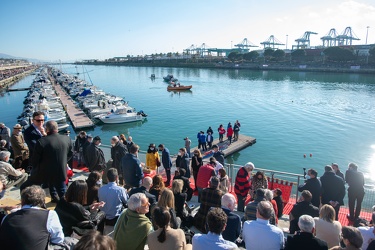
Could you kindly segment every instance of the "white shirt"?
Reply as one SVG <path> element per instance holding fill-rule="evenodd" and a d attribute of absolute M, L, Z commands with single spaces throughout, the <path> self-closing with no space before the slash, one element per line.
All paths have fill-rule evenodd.
<path fill-rule="evenodd" d="M 372 240 L 373 239 L 375 239 L 375 236 L 373 231 L 374 229 L 374 227 L 358 227 L 359 232 L 360 231 L 363 238 L 363 242 L 362 249 L 366 250 L 369 244 Z"/>
<path fill-rule="evenodd" d="M 268 220 L 257 218 L 257 220 L 249 221 L 245 221 L 243 227 L 242 237 L 245 242 L 246 248 L 247 250 L 251 249 L 252 250 L 271 250 L 284 249 L 284 236 L 283 231 L 279 228 L 273 225 L 269 224 Z"/>
<path fill-rule="evenodd" d="M 46 227 L 51 236 L 50 241 L 55 244 L 59 244 L 63 243 L 64 239 L 64 236 L 59 218 L 57 214 L 54 210 L 49 210 Z M 29 205 L 25 205 L 20 209 L 42 209 L 39 207 L 33 207 Z M 18 209 L 16 210 L 12 210 L 12 212 L 17 211 Z M 5 218 L 4 216 L 3 220 L 3 222 Z"/>
<path fill-rule="evenodd" d="M 216 161 L 216 166 L 214 168 L 216 174 L 218 174 L 219 169 L 220 169 L 224 168 L 222 164 L 218 161 Z"/>

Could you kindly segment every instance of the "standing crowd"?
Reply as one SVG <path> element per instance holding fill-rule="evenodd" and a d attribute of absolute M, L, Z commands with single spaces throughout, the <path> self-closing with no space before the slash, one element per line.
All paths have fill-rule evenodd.
<path fill-rule="evenodd" d="M 73 144 L 68 136 L 58 134 L 57 122 L 49 121 L 44 124 L 44 113 L 35 112 L 30 126 L 22 133 L 22 127 L 16 123 L 12 131 L 0 122 L 1 149 L 0 154 L 0 199 L 6 190 L 13 186 L 19 187 L 21 192 L 21 207 L 0 207 L 11 213 L 1 216 L 0 239 L 2 249 L 45 249 L 49 247 L 60 249 L 144 249 L 146 245 L 151 249 L 236 249 L 240 247 L 248 249 L 362 249 L 374 249 L 375 232 L 373 226 L 354 228 L 340 225 L 338 216 L 346 191 L 344 182 L 348 183 L 349 212 L 348 219 L 354 222 L 359 219 L 364 192 L 364 178 L 357 165 L 351 162 L 344 176 L 340 171 L 337 164 L 326 166 L 324 174 L 319 178 L 316 170 L 309 168 L 305 183 L 298 188 L 302 194 L 290 213 L 290 235 L 285 239 L 283 231 L 277 227 L 278 221 L 283 215 L 284 203 L 281 189 L 270 190 L 265 172 L 255 170 L 252 161 L 239 168 L 232 188 L 226 171 L 224 154 L 218 145 L 213 144 L 213 132 L 210 126 L 206 136 L 202 130 L 198 134 L 198 149 L 191 151 L 191 141 L 185 136 L 185 147 L 180 148 L 175 162 L 176 170 L 172 176 L 171 171 L 173 163 L 169 150 L 164 144 L 150 144 L 147 150 L 146 162 L 142 164 L 138 156 L 139 147 L 130 136 L 114 136 L 110 139 L 111 149 L 111 158 L 107 163 L 101 148 L 101 137 L 94 137 L 81 130 Z M 236 121 L 233 127 L 230 122 L 225 130 L 221 124 L 218 129 L 220 144 L 226 132 L 229 144 L 239 139 L 240 122 Z M 68 185 L 69 180 L 68 173 L 73 164 L 73 158 L 79 167 L 86 166 L 90 173 L 86 180 L 75 180 Z M 54 210 L 47 210 L 45 202 L 46 193 L 43 189 L 48 187 L 52 202 L 57 204 Z M 195 209 L 188 204 L 195 192 L 198 196 L 199 208 Z M 207 146 L 213 152 L 208 162 L 203 162 L 202 151 L 207 151 Z M 105 235 L 112 230 L 113 239 Z M 242 218 L 236 210 L 245 214 Z M 194 183 L 189 183 L 193 176 Z M 165 172 L 159 171 L 162 166 Z"/>

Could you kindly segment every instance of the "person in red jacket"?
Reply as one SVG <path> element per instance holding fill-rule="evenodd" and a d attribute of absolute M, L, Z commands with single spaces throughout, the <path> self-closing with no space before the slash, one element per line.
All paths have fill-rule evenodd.
<path fill-rule="evenodd" d="M 229 141 L 229 143 L 230 145 L 232 141 L 233 131 L 232 125 L 229 125 L 227 129 L 227 137 Z"/>
<path fill-rule="evenodd" d="M 214 168 L 216 165 L 216 161 L 210 159 L 210 162 L 207 164 L 200 167 L 198 171 L 198 174 L 196 183 L 198 191 L 198 202 L 200 202 L 200 196 L 203 189 L 208 187 L 210 178 L 216 175 L 215 172 Z"/>
<path fill-rule="evenodd" d="M 242 167 L 241 167 L 237 173 L 235 181 L 235 194 L 237 195 L 237 199 L 238 203 L 237 210 L 238 211 L 244 212 L 244 205 L 247 195 L 249 192 L 251 185 L 250 186 L 251 174 L 252 170 L 255 168 L 253 163 L 252 162 L 248 162 Z"/>

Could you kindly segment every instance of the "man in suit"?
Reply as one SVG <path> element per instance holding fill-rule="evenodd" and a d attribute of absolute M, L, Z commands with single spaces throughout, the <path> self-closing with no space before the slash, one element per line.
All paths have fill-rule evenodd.
<path fill-rule="evenodd" d="M 127 147 L 121 142 L 117 136 L 113 136 L 110 142 L 112 147 L 111 148 L 111 157 L 113 161 L 112 166 L 113 167 L 117 169 L 118 173 L 120 173 L 119 180 L 119 184 L 122 185 L 123 185 L 123 179 L 120 166 L 121 166 L 121 161 L 124 156 L 128 153 Z"/>
<path fill-rule="evenodd" d="M 24 132 L 24 138 L 27 145 L 29 149 L 29 157 L 31 160 L 34 150 L 34 148 L 38 140 L 44 136 L 48 135 L 47 134 L 43 126 L 45 120 L 44 113 L 40 111 L 38 111 L 33 113 L 32 123 L 30 125 Z"/>
<path fill-rule="evenodd" d="M 316 170 L 312 169 L 309 169 L 307 174 L 305 184 L 298 187 L 298 191 L 301 192 L 305 190 L 307 190 L 312 194 L 312 198 L 311 202 L 313 206 L 319 207 L 320 205 L 320 198 L 322 191 L 321 183 L 319 179 L 317 178 L 318 174 Z"/>
<path fill-rule="evenodd" d="M 358 171 L 358 166 L 354 163 L 349 163 L 348 168 L 348 169 L 345 174 L 345 180 L 348 184 L 349 185 L 348 192 L 348 196 L 349 214 L 346 216 L 349 220 L 353 221 L 359 217 L 361 209 L 361 205 L 365 194 L 364 187 L 365 182 L 364 181 L 364 177 L 363 173 Z"/>
<path fill-rule="evenodd" d="M 31 181 L 40 184 L 44 182 L 44 181 L 48 183 L 51 197 L 54 202 L 58 201 L 62 197 L 63 197 L 66 191 L 66 186 L 65 181 L 67 177 L 67 162 L 72 156 L 72 144 L 70 139 L 66 136 L 58 134 L 58 124 L 54 121 L 48 121 L 46 124 L 46 130 L 47 136 L 44 137 L 38 140 L 35 146 L 32 161 L 33 168 L 31 174 Z"/>
<path fill-rule="evenodd" d="M 167 181 L 165 182 L 165 186 L 170 186 L 171 176 L 171 170 L 172 164 L 170 156 L 170 152 L 169 152 L 168 148 L 167 148 L 162 144 L 161 144 L 157 147 L 160 149 L 158 150 L 162 152 L 162 163 L 164 168 L 166 172 L 167 177 Z"/>
<path fill-rule="evenodd" d="M 322 196 L 321 201 L 323 205 L 326 204 L 330 204 L 334 209 L 336 213 L 336 220 L 338 220 L 338 216 L 339 210 L 341 205 L 344 205 L 343 199 L 345 195 L 345 186 L 344 181 L 340 176 L 336 175 L 331 166 L 327 165 L 326 167 L 325 165 L 325 172 L 321 178 L 320 179 L 322 186 Z"/>
<path fill-rule="evenodd" d="M 285 250 L 297 250 L 301 249 L 312 250 L 328 250 L 328 246 L 326 242 L 317 238 L 313 235 L 315 228 L 315 224 L 314 220 L 311 216 L 307 215 L 302 215 L 299 219 L 298 224 L 301 231 L 296 233 L 293 237 L 289 236 L 288 236 L 285 247 Z"/>
<path fill-rule="evenodd" d="M 241 233 L 241 220 L 240 216 L 234 213 L 233 212 L 235 208 L 236 202 L 234 195 L 231 194 L 231 193 L 227 193 L 222 196 L 221 201 L 221 205 L 224 212 L 226 213 L 227 217 L 227 224 L 223 232 L 222 233 L 223 238 L 230 241 L 235 242 Z"/>
<path fill-rule="evenodd" d="M 86 158 L 85 160 L 86 164 L 90 171 L 97 171 L 101 172 L 102 171 L 106 168 L 106 164 L 104 156 L 104 152 L 99 147 L 101 144 L 101 139 L 99 136 L 95 136 L 97 137 L 94 137 L 93 141 L 88 147 L 87 145 L 86 154 Z"/>

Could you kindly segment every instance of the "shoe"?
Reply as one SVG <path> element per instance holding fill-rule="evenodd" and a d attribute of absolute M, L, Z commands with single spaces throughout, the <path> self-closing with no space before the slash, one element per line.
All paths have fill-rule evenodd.
<path fill-rule="evenodd" d="M 346 216 L 349 221 L 354 221 L 354 218 L 349 215 L 351 214 L 347 214 L 347 216 Z"/>

